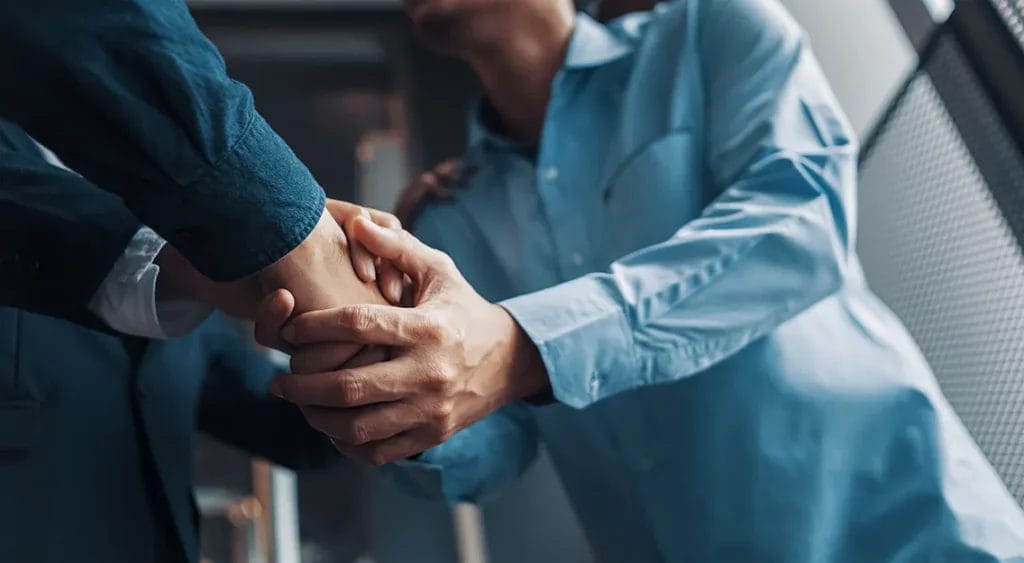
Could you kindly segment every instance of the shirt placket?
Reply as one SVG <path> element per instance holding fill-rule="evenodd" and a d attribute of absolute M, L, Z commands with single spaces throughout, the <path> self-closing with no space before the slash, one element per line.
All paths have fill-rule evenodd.
<path fill-rule="evenodd" d="M 573 167 L 581 161 L 573 144 L 549 141 L 555 139 L 576 139 L 572 130 L 572 104 L 566 103 L 567 98 L 564 94 L 571 76 L 561 73 L 554 80 L 541 143 L 537 155 L 536 182 L 557 255 L 561 281 L 565 281 L 577 278 L 587 273 L 591 249 L 586 232 L 586 218 L 582 208 L 574 199 L 572 182 L 574 177 Z"/>

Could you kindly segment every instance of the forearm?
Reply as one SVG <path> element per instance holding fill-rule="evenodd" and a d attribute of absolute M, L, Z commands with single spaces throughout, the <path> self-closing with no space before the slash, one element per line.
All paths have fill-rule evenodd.
<path fill-rule="evenodd" d="M 213 282 L 196 270 L 186 258 L 172 246 L 165 247 L 156 260 L 161 269 L 157 290 L 157 300 L 194 299 L 210 303 L 233 316 L 253 318 L 255 308 L 267 294 L 277 289 L 288 289 L 295 297 L 295 313 L 324 309 L 348 304 L 371 303 L 385 303 L 375 284 L 364 282 L 356 277 L 349 255 L 348 244 L 334 220 L 326 212 L 317 227 L 307 240 L 281 260 L 257 274 L 237 282 L 228 284 Z"/>
<path fill-rule="evenodd" d="M 31 3 L 5 2 L 0 9 L 0 50 L 9 56 L 0 57 L 0 114 L 12 118 L 60 156 L 65 163 L 101 187 L 119 194 L 133 213 L 174 245 L 206 276 L 219 281 L 231 281 L 254 273 L 281 259 L 308 237 L 323 211 L 323 192 L 303 165 L 255 111 L 251 94 L 244 86 L 230 79 L 215 48 L 200 34 L 181 0 L 43 0 Z"/>

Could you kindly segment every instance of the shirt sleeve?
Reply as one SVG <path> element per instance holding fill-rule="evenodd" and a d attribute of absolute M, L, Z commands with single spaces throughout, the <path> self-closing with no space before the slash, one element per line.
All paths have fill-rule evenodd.
<path fill-rule="evenodd" d="M 537 430 L 528 406 L 515 403 L 494 413 L 457 433 L 444 443 L 424 452 L 414 460 L 402 461 L 382 469 L 407 493 L 424 498 L 445 500 L 450 503 L 473 502 L 492 496 L 517 480 L 536 458 L 538 449 Z"/>
<path fill-rule="evenodd" d="M 32 2 L 2 2 L 0 14 L 0 114 L 18 123 L 71 167 L 96 184 L 121 196 L 131 211 L 180 250 L 202 273 L 218 281 L 234 280 L 257 271 L 281 258 L 307 237 L 321 216 L 325 194 L 302 163 L 254 109 L 252 96 L 245 86 L 229 78 L 219 53 L 199 31 L 182 0 L 41 0 Z"/>
<path fill-rule="evenodd" d="M 735 0 L 701 3 L 699 52 L 703 69 L 705 159 L 711 180 L 722 191 L 697 219 L 685 224 L 669 241 L 636 251 L 612 264 L 608 272 L 596 273 L 502 303 L 540 349 L 557 400 L 578 408 L 623 391 L 691 376 L 726 358 L 840 288 L 852 245 L 850 212 L 855 192 L 856 144 L 800 29 L 776 2 Z"/>
<path fill-rule="evenodd" d="M 211 305 L 197 301 L 183 300 L 157 301 L 156 292 L 160 268 L 154 261 L 167 242 L 146 226 L 138 230 L 101 284 L 89 303 L 89 310 L 117 332 L 141 337 L 159 339 L 181 337 L 197 327 L 209 316 L 213 309 Z"/>

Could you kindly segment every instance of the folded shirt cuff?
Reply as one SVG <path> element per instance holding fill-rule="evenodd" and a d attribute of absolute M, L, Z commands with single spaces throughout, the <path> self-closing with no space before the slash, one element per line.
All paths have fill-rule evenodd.
<path fill-rule="evenodd" d="M 259 114 L 254 113 L 245 132 L 225 156 L 187 184 L 173 189 L 147 191 L 133 208 L 139 216 L 143 217 L 202 273 L 214 281 L 233 281 L 257 272 L 279 260 L 304 241 L 321 218 L 325 204 L 325 194 L 306 167 Z"/>
<path fill-rule="evenodd" d="M 523 329 L 536 346 L 546 367 L 554 396 L 559 402 L 575 408 L 583 408 L 600 399 L 636 386 L 638 372 L 632 342 L 632 332 L 613 288 L 613 281 L 597 276 L 586 276 L 547 289 L 506 300 L 500 303 Z"/>
<path fill-rule="evenodd" d="M 183 336 L 203 322 L 214 309 L 209 305 L 198 301 L 177 300 L 157 303 L 156 290 L 160 267 L 153 262 L 167 241 L 146 226 L 137 231 L 90 301 L 89 309 L 115 331 L 130 335 L 148 338 L 162 339 Z"/>

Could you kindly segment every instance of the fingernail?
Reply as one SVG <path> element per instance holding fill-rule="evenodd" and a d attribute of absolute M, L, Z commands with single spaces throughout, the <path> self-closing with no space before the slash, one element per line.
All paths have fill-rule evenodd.
<path fill-rule="evenodd" d="M 273 379 L 270 384 L 270 392 L 275 396 L 279 398 L 283 398 L 283 392 L 282 385 L 278 379 Z"/>
<path fill-rule="evenodd" d="M 363 277 L 368 281 L 376 281 L 377 278 L 376 273 L 376 269 L 371 265 L 365 263 L 360 267 L 363 271 Z"/>
<path fill-rule="evenodd" d="M 386 291 L 389 299 L 394 305 L 401 301 L 402 293 L 402 285 L 401 280 L 396 279 L 392 279 L 388 282 Z"/>
<path fill-rule="evenodd" d="M 295 334 L 295 330 L 294 326 L 290 325 L 286 325 L 281 332 L 283 339 L 290 343 L 294 343 Z"/>

